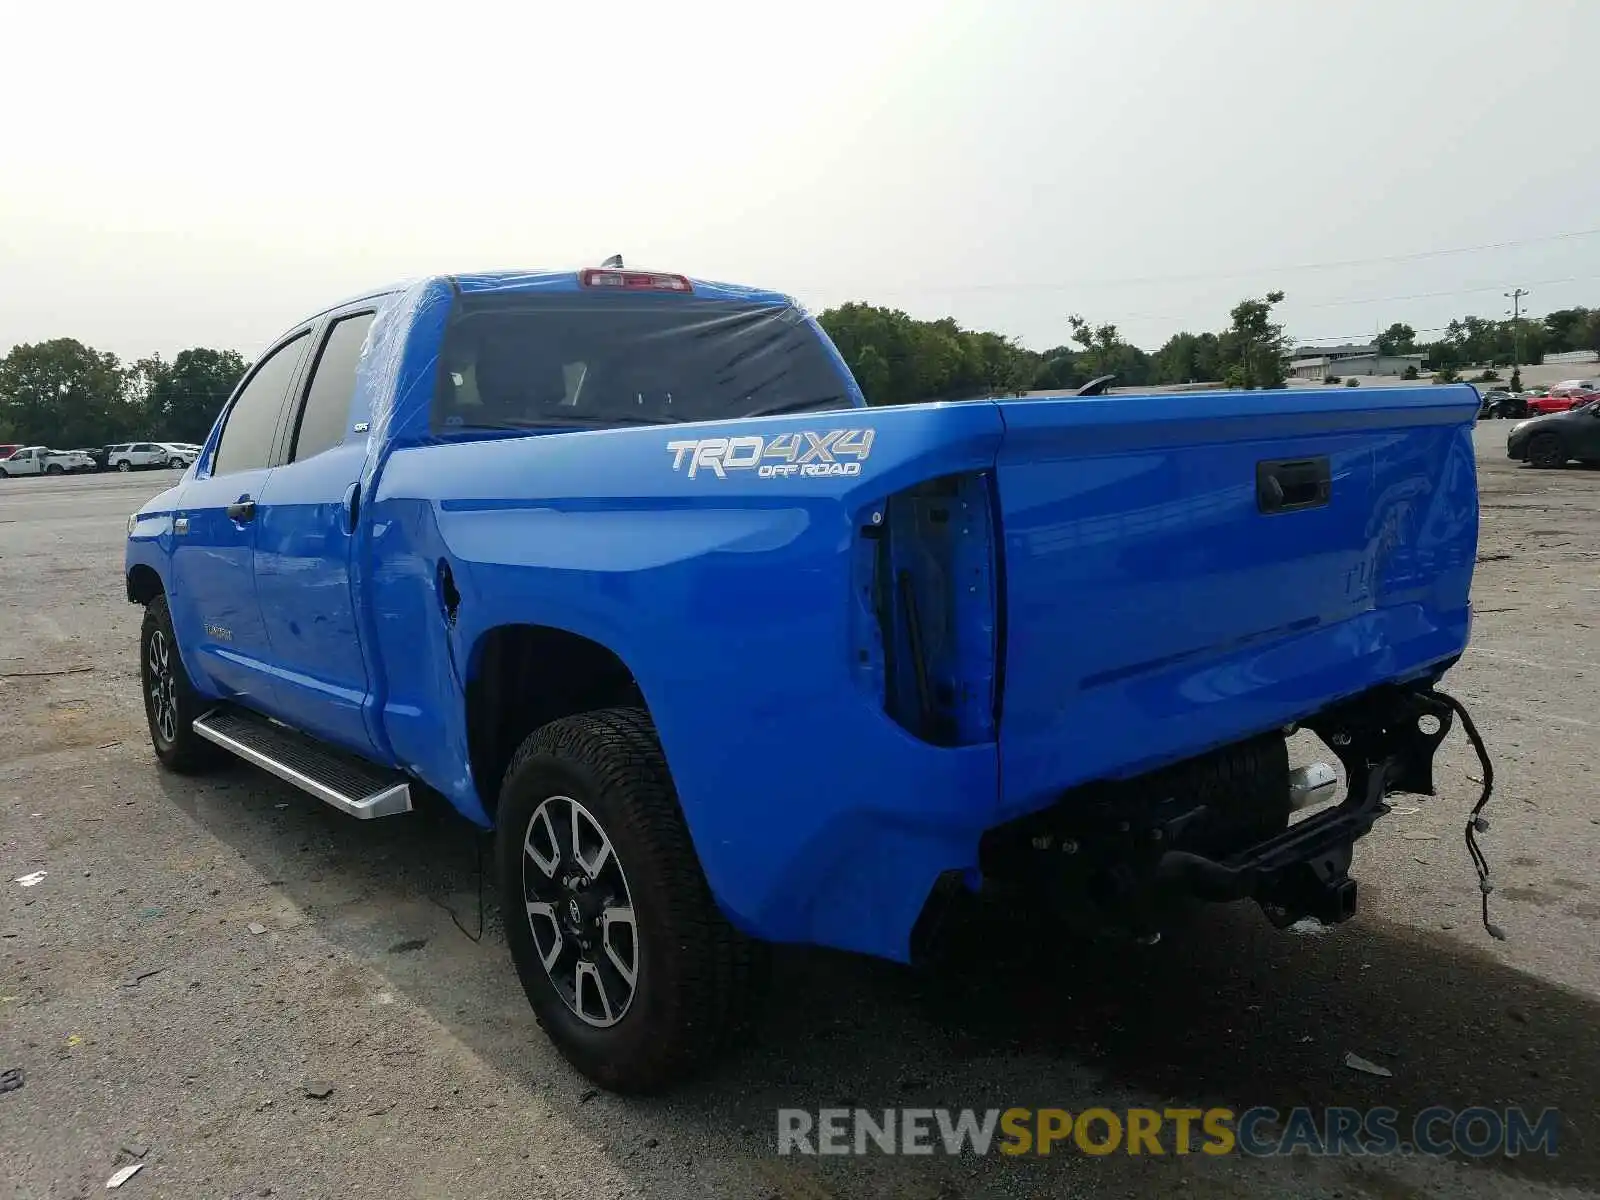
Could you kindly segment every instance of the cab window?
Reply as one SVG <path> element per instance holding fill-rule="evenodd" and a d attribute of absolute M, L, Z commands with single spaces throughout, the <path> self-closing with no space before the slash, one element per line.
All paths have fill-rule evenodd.
<path fill-rule="evenodd" d="M 278 421 L 287 392 L 298 370 L 309 343 L 309 334 L 302 333 L 274 350 L 260 363 L 230 409 L 214 457 L 213 476 L 270 466 Z"/>
<path fill-rule="evenodd" d="M 375 313 L 365 313 L 338 319 L 330 328 L 318 356 L 299 421 L 289 461 L 301 461 L 339 444 L 347 431 L 359 360 Z"/>

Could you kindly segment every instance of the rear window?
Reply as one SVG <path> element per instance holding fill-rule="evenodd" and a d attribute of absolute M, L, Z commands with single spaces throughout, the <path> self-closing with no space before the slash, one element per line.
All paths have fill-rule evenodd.
<path fill-rule="evenodd" d="M 674 423 L 853 407 L 845 376 L 801 311 L 790 307 L 703 301 L 679 296 L 566 294 L 538 296 L 501 294 L 460 297 L 442 345 L 439 381 L 432 411 L 434 431 Z"/>

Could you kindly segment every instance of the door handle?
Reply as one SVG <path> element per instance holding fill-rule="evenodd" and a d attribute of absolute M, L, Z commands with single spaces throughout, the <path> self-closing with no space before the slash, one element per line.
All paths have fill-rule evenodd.
<path fill-rule="evenodd" d="M 352 482 L 346 490 L 343 501 L 344 514 L 347 533 L 354 533 L 359 513 L 360 493 L 360 482 Z"/>
<path fill-rule="evenodd" d="M 1332 477 L 1330 461 L 1326 455 L 1307 459 L 1262 461 L 1257 464 L 1256 485 L 1258 508 L 1262 513 L 1271 514 L 1323 507 L 1330 502 Z"/>
<path fill-rule="evenodd" d="M 246 523 L 254 519 L 256 508 L 256 504 L 254 500 L 248 497 L 242 497 L 237 501 L 228 505 L 226 511 L 228 517 L 238 523 Z"/>

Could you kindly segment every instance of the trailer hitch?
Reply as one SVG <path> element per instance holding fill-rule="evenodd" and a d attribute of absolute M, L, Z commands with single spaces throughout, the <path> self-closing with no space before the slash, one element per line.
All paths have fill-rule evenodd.
<path fill-rule="evenodd" d="M 1178 849 L 1165 853 L 1157 866 L 1157 880 L 1205 900 L 1224 901 L 1254 898 L 1274 925 L 1281 928 L 1309 914 L 1325 924 L 1340 923 L 1355 914 L 1356 882 L 1348 877 L 1354 845 L 1388 809 L 1383 800 L 1404 768 L 1394 756 L 1352 775 L 1346 798 L 1340 805 L 1303 820 L 1270 839 L 1221 861 Z"/>
<path fill-rule="evenodd" d="M 1483 791 L 1466 824 L 1466 843 L 1479 878 L 1484 926 L 1491 935 L 1502 940 L 1505 934 L 1489 920 L 1487 905 L 1492 886 L 1488 865 L 1476 838 L 1489 827 L 1482 813 L 1492 791 L 1493 772 L 1487 751 L 1465 707 L 1453 697 L 1430 690 L 1389 688 L 1326 711 L 1307 723 L 1343 762 L 1349 782 L 1345 799 L 1338 805 L 1299 822 L 1267 840 L 1220 861 L 1183 850 L 1165 852 L 1156 868 L 1159 882 L 1209 900 L 1255 899 L 1275 926 L 1283 927 L 1308 914 L 1329 925 L 1349 918 L 1355 912 L 1356 884 L 1348 875 L 1354 845 L 1389 808 L 1384 798 L 1395 791 L 1434 796 L 1433 759 L 1458 714 L 1483 768 Z"/>

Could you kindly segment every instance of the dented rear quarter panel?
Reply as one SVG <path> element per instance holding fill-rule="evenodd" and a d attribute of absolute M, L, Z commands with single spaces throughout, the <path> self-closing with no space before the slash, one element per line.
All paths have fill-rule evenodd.
<path fill-rule="evenodd" d="M 718 901 L 738 924 L 771 939 L 807 940 L 901 958 L 909 929 L 940 870 L 974 866 L 977 834 L 994 820 L 997 782 L 995 745 L 937 748 L 891 722 L 854 656 L 860 599 L 851 590 L 857 531 L 887 494 L 933 476 L 988 468 L 1003 432 L 996 408 L 981 403 L 819 413 L 754 420 L 553 434 L 398 449 L 389 455 L 366 515 L 372 530 L 372 616 L 388 682 L 382 718 L 398 760 L 483 823 L 482 786 L 467 773 L 464 684 L 478 668 L 483 635 L 500 625 L 540 624 L 581 635 L 612 649 L 635 675 L 654 719 L 695 845 Z M 695 471 L 676 442 L 828 433 L 864 429 L 874 433 L 859 476 L 761 477 L 753 470 Z M 450 562 L 461 598 L 456 625 L 446 628 L 436 585 L 438 562 Z"/>

